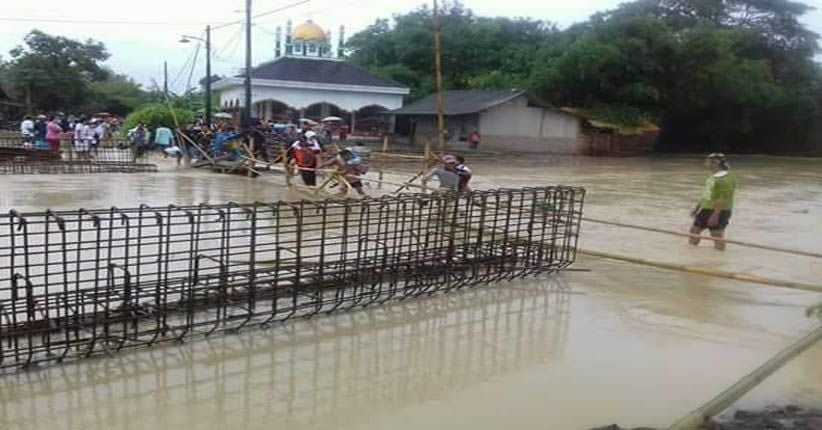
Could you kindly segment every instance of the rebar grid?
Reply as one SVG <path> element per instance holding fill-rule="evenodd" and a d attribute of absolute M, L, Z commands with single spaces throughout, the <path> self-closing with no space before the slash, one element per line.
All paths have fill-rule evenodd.
<path fill-rule="evenodd" d="M 83 153 L 77 152 L 71 144 L 67 142 L 62 144 L 59 151 L 44 149 L 24 148 L 22 139 L 7 139 L 0 139 L 0 174 L 76 174 L 99 173 L 124 173 L 153 172 L 157 171 L 157 166 L 146 162 L 146 157 L 142 153 L 138 158 L 122 141 L 107 141 L 105 146 L 101 145 Z"/>
<path fill-rule="evenodd" d="M 239 204 L 120 208 L 22 214 L 12 211 L 1 219 L 9 227 L 0 237 L 0 267 L 7 268 L 0 281 L 0 369 L 13 369 L 149 346 L 162 341 L 183 340 L 190 337 L 319 314 L 560 270 L 574 262 L 584 195 L 583 189 L 564 187 L 480 191 L 464 194 L 410 194 L 374 199 L 312 202 Z"/>

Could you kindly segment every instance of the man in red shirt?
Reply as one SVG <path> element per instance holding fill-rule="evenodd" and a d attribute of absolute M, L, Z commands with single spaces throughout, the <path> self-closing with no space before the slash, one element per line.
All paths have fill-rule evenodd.
<path fill-rule="evenodd" d="M 470 144 L 470 148 L 474 150 L 478 149 L 477 148 L 480 143 L 480 136 L 477 130 L 473 130 L 468 136 L 468 140 Z"/>
<path fill-rule="evenodd" d="M 313 145 L 305 136 L 301 136 L 299 141 L 290 148 L 288 156 L 290 161 L 298 167 L 300 174 L 305 185 L 312 186 L 316 186 L 316 171 L 318 164 L 318 160 L 321 150 Z"/>

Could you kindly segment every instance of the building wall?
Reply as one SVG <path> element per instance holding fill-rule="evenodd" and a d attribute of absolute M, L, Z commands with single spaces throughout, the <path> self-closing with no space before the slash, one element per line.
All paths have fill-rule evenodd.
<path fill-rule="evenodd" d="M 580 153 L 582 148 L 579 139 L 581 128 L 581 122 L 577 117 L 551 109 L 533 107 L 529 107 L 527 97 L 521 96 L 503 104 L 491 108 L 481 113 L 479 120 L 479 131 L 482 137 L 482 146 L 489 149 L 503 149 L 526 152 Z"/>
<path fill-rule="evenodd" d="M 346 111 L 355 111 L 367 106 L 376 105 L 391 109 L 397 109 L 403 106 L 403 94 L 384 94 L 362 91 L 342 91 L 326 89 L 316 89 L 308 87 L 300 88 L 284 88 L 264 86 L 252 86 L 252 103 L 268 100 L 276 100 L 296 109 L 303 109 L 313 104 L 324 102 L 333 104 Z M 218 91 L 220 99 L 224 106 L 231 101 L 238 100 L 241 107 L 244 103 L 244 89 L 240 86 L 232 86 Z"/>

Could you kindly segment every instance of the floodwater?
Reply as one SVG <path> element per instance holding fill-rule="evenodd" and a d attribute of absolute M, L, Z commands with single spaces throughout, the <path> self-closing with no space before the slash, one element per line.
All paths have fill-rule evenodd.
<path fill-rule="evenodd" d="M 583 429 L 616 422 L 626 426 L 666 426 L 715 395 L 818 324 L 804 316 L 805 308 L 822 300 L 822 295 L 581 257 L 576 267 L 591 270 L 497 285 L 308 320 L 126 354 L 5 376 L 0 379 L 0 428 L 5 429 L 415 429 Z M 699 194 L 705 174 L 696 158 L 622 159 L 552 158 L 537 159 L 475 160 L 475 188 L 568 184 L 587 187 L 586 216 L 677 230 L 687 230 L 689 210 Z M 280 176 L 252 179 L 165 168 L 158 174 L 0 177 L 0 209 L 35 210 L 166 204 L 269 201 L 290 197 Z M 822 251 L 822 160 L 753 157 L 732 160 L 740 182 L 738 202 L 728 236 L 741 240 L 818 252 Z M 719 254 L 708 245 L 689 247 L 681 238 L 585 223 L 580 246 L 589 249 L 809 283 L 822 283 L 822 264 L 815 259 L 733 246 Z M 752 409 L 776 402 L 822 407 L 822 345 L 816 345 L 733 406 Z M 394 166 L 394 171 L 413 172 L 412 165 Z M 404 177 L 395 172 L 386 178 L 400 181 Z"/>

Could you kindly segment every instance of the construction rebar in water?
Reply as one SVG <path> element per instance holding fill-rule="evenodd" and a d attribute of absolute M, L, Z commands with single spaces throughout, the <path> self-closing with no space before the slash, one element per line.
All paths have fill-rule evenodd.
<path fill-rule="evenodd" d="M 65 142 L 58 150 L 40 149 L 33 147 L 27 147 L 22 138 L 1 138 L 0 143 L 0 175 L 7 174 L 72 174 L 157 172 L 157 165 L 146 162 L 146 153 L 135 153 L 130 142 L 110 140 L 94 146 L 89 151 L 77 152 L 70 142 Z"/>
<path fill-rule="evenodd" d="M 0 319 L 0 368 L 8 370 L 150 346 L 157 343 L 281 321 L 298 316 L 309 316 L 560 270 L 575 260 L 584 189 L 565 187 L 489 190 L 463 194 L 403 195 L 377 199 L 212 205 L 120 208 L 33 213 L 12 212 L 1 219 L 6 228 L 0 235 Z"/>

